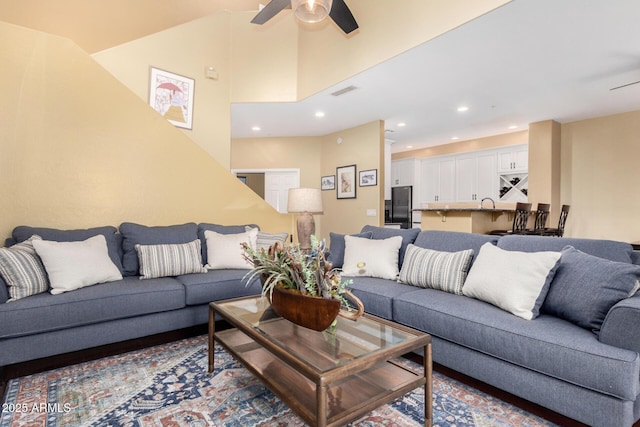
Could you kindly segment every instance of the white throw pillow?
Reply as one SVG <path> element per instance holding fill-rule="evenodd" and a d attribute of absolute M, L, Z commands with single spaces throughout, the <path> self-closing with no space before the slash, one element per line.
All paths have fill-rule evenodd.
<path fill-rule="evenodd" d="M 109 257 L 107 245 L 104 235 L 97 235 L 83 241 L 73 242 L 60 242 L 40 240 L 34 240 L 32 243 L 37 253 L 40 257 L 44 265 L 48 275 L 51 288 L 51 294 L 58 294 L 91 285 L 123 279 L 117 267 Z"/>
<path fill-rule="evenodd" d="M 490 243 L 485 243 L 481 248 L 477 258 L 473 264 L 463 287 L 463 294 L 492 304 L 525 319 L 530 320 L 538 316 L 540 308 L 545 298 L 561 257 L 561 253 L 548 251 L 540 252 L 531 252 L 507 251 L 497 247 Z"/>
<path fill-rule="evenodd" d="M 359 276 L 376 277 L 385 279 L 396 280 L 399 273 L 398 266 L 399 252 L 402 242 L 402 236 L 396 236 L 385 239 L 370 239 L 346 235 L 345 238 L 345 251 L 342 272 L 345 276 Z"/>
<path fill-rule="evenodd" d="M 207 246 L 207 269 L 249 269 L 253 268 L 253 264 L 243 258 L 244 251 L 241 245 L 244 242 L 248 243 L 252 248 L 256 248 L 256 243 L 258 231 L 257 227 L 243 233 L 231 234 L 221 234 L 207 229 L 204 234 Z"/>

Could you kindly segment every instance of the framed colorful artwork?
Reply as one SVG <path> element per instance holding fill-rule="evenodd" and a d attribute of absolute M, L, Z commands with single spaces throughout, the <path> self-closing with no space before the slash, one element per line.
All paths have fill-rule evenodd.
<path fill-rule="evenodd" d="M 149 101 L 149 105 L 153 108 L 175 126 L 192 130 L 195 80 L 190 78 L 156 68 L 150 66 Z"/>
<path fill-rule="evenodd" d="M 336 184 L 337 195 L 337 199 L 343 199 L 356 198 L 356 165 L 345 166 L 337 167 L 336 170 L 337 186 Z"/>

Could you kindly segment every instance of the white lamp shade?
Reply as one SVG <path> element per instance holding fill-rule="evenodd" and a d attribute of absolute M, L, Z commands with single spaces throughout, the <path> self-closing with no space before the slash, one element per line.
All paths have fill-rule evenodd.
<path fill-rule="evenodd" d="M 306 212 L 319 214 L 323 212 L 322 195 L 320 189 L 306 188 L 294 188 L 289 189 L 288 196 L 287 211 L 290 213 L 299 213 Z"/>
<path fill-rule="evenodd" d="M 296 17 L 303 22 L 314 23 L 321 21 L 327 17 L 332 7 L 332 0 L 292 0 L 292 8 Z"/>

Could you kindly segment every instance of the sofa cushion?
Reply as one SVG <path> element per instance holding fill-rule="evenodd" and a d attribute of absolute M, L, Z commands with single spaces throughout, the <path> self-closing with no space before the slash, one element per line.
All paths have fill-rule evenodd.
<path fill-rule="evenodd" d="M 173 278 L 164 278 L 142 281 L 137 277 L 125 277 L 123 280 L 96 285 L 57 295 L 42 293 L 7 304 L 0 305 L 0 338 L 16 337 L 85 325 L 146 314 L 179 309 L 185 306 L 185 287 Z"/>
<path fill-rule="evenodd" d="M 352 283 L 348 285 L 348 289 L 362 301 L 366 312 L 376 316 L 391 320 L 393 319 L 393 310 L 394 298 L 405 293 L 412 292 L 416 290 L 415 286 L 399 283 L 385 279 L 365 277 L 351 277 L 343 276 L 343 280 L 351 279 Z"/>
<path fill-rule="evenodd" d="M 49 282 L 46 270 L 35 250 L 32 243 L 33 240 L 41 240 L 40 236 L 34 235 L 25 241 L 16 244 L 8 248 L 0 248 L 0 277 L 2 277 L 7 285 L 4 289 L 9 293 L 10 298 L 3 301 L 11 302 L 32 295 L 45 292 L 49 289 Z"/>
<path fill-rule="evenodd" d="M 328 261 L 331 262 L 334 268 L 342 268 L 344 261 L 345 243 L 344 236 L 346 235 L 330 232 L 330 241 L 329 254 Z M 370 232 L 366 232 L 355 234 L 351 234 L 351 236 L 365 238 L 370 239 L 373 233 L 369 231 Z"/>
<path fill-rule="evenodd" d="M 636 352 L 618 348 L 601 343 L 594 334 L 568 321 L 544 314 L 531 321 L 524 320 L 485 302 L 431 289 L 419 289 L 395 297 L 393 304 L 393 319 L 400 323 L 426 332 L 443 339 L 546 375 L 602 393 L 631 401 L 635 400 L 639 392 L 640 356 Z"/>
<path fill-rule="evenodd" d="M 402 242 L 399 253 L 398 267 L 400 268 L 404 259 L 404 255 L 407 247 L 409 244 L 413 243 L 420 232 L 420 229 L 415 228 L 407 229 L 395 229 L 382 227 L 378 227 L 369 225 L 365 225 L 360 232 L 372 232 L 372 239 L 385 239 L 396 236 L 402 236 Z"/>
<path fill-rule="evenodd" d="M 640 274 L 640 266 L 632 264 L 611 261 L 590 255 L 569 246 L 563 249 L 560 263 L 542 308 L 542 311 L 572 322 L 597 334 L 609 310 L 619 301 L 628 297 L 638 289 L 638 278 Z"/>
<path fill-rule="evenodd" d="M 0 304 L 6 303 L 5 302 L 9 300 L 8 286 L 2 277 L 1 275 L 0 277 Z"/>
<path fill-rule="evenodd" d="M 197 225 L 198 231 L 197 230 L 198 237 L 201 241 L 201 245 L 203 256 L 203 264 L 207 264 L 208 257 L 205 234 L 204 234 L 206 230 L 214 231 L 214 232 L 222 234 L 236 234 L 245 232 L 246 227 L 256 228 L 260 230 L 259 226 L 255 224 L 233 225 L 224 225 L 209 223 L 201 223 Z"/>
<path fill-rule="evenodd" d="M 463 288 L 464 295 L 488 302 L 525 319 L 530 320 L 538 316 L 540 308 L 543 303 L 558 265 L 561 253 L 548 251 L 531 253 L 516 251 L 507 251 L 499 248 L 489 243 L 485 243 L 481 248 L 480 252 L 468 275 Z"/>
<path fill-rule="evenodd" d="M 58 242 L 42 240 L 34 240 L 33 245 L 47 272 L 50 284 L 50 292 L 54 295 L 88 286 L 122 279 L 122 275 L 109 256 L 106 241 L 103 235 L 96 235 L 83 241 L 75 242 Z"/>
<path fill-rule="evenodd" d="M 259 279 L 257 278 L 248 284 L 244 279 L 249 270 L 243 269 L 224 269 L 222 270 L 211 270 L 203 274 L 178 276 L 177 279 L 184 285 L 186 294 L 186 305 L 193 305 L 208 304 L 209 302 L 232 298 L 260 294 L 261 290 L 261 284 Z"/>
<path fill-rule="evenodd" d="M 419 233 L 414 244 L 419 247 L 440 251 L 449 252 L 456 252 L 468 249 L 473 249 L 475 255 L 472 259 L 472 264 L 480 251 L 481 246 L 487 243 L 497 244 L 499 236 L 486 235 L 480 234 L 450 231 L 430 230 L 426 230 Z"/>
<path fill-rule="evenodd" d="M 39 227 L 19 226 L 13 230 L 12 235 L 16 243 L 22 242 L 34 235 L 39 235 L 44 240 L 60 242 L 64 242 L 83 241 L 91 237 L 98 235 L 102 235 L 106 238 L 109 256 L 121 273 L 124 274 L 122 259 L 123 255 L 122 248 L 122 238 L 117 232 L 116 228 L 112 226 L 107 226 L 84 229 L 65 230 Z"/>
<path fill-rule="evenodd" d="M 473 255 L 473 249 L 468 249 L 463 251 L 453 252 L 444 252 L 421 248 L 411 244 L 407 248 L 403 265 L 399 275 L 399 281 L 405 283 L 416 286 L 433 288 L 457 294 L 462 296 L 462 288 L 468 273 Z"/>
<path fill-rule="evenodd" d="M 286 240 L 289 234 L 287 232 L 273 233 L 269 233 L 258 230 L 255 247 L 259 250 L 260 249 L 268 250 L 271 246 L 278 242 L 285 243 Z M 245 232 L 251 231 L 254 227 L 249 226 L 245 226 Z"/>
<path fill-rule="evenodd" d="M 552 238 L 541 236 L 513 235 L 500 237 L 497 246 L 506 250 L 527 252 L 554 251 L 560 252 L 565 246 L 572 246 L 576 249 L 594 256 L 620 262 L 631 263 L 632 246 L 628 243 L 608 240 L 572 238 Z"/>
<path fill-rule="evenodd" d="M 200 240 L 196 239 L 190 243 L 178 244 L 144 245 L 139 244 L 135 246 L 138 256 L 140 275 L 140 279 L 146 279 L 196 273 L 202 273 L 207 272 L 201 262 L 201 255 Z"/>
<path fill-rule="evenodd" d="M 253 264 L 245 258 L 245 251 L 241 244 L 246 243 L 251 248 L 255 249 L 256 245 L 258 230 L 257 228 L 250 228 L 249 230 L 241 233 L 229 234 L 222 234 L 209 230 L 204 231 L 207 244 L 207 252 L 208 256 L 206 269 L 249 269 L 253 268 Z"/>
<path fill-rule="evenodd" d="M 376 277 L 385 279 L 396 280 L 399 272 L 398 265 L 398 256 L 402 240 L 401 236 L 396 236 L 385 239 L 369 239 L 350 236 L 345 236 L 345 250 L 344 263 L 342 269 L 344 275 L 351 276 L 357 276 Z"/>
<path fill-rule="evenodd" d="M 122 248 L 123 246 L 123 260 L 124 274 L 129 276 L 138 275 L 139 270 L 138 257 L 135 247 L 136 244 L 146 245 L 167 244 L 177 244 L 188 243 L 198 238 L 198 226 L 194 223 L 188 223 L 179 225 L 163 226 L 148 226 L 126 222 L 120 225 L 120 232 L 123 237 Z"/>

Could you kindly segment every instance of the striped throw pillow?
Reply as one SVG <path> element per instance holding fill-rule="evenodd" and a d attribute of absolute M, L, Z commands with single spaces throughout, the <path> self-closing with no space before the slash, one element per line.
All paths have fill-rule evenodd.
<path fill-rule="evenodd" d="M 140 279 L 146 279 L 180 275 L 194 273 L 203 273 L 207 270 L 202 266 L 201 244 L 199 238 L 191 242 L 182 244 L 170 244 L 146 245 L 136 244 L 135 249 L 138 255 Z"/>
<path fill-rule="evenodd" d="M 33 235 L 29 239 L 8 248 L 0 248 L 0 273 L 8 286 L 9 298 L 6 302 L 11 302 L 35 294 L 46 292 L 49 287 L 49 280 L 44 266 L 40 258 L 37 254 L 32 243 L 33 240 L 43 240 L 37 235 Z"/>
<path fill-rule="evenodd" d="M 257 235 L 256 244 L 256 249 L 261 249 L 268 250 L 270 246 L 278 242 L 284 243 L 288 236 L 288 232 L 275 233 L 271 233 L 263 232 L 259 230 Z M 250 231 L 253 227 L 246 226 L 244 231 Z"/>
<path fill-rule="evenodd" d="M 405 283 L 416 286 L 436 289 L 459 295 L 462 295 L 462 288 L 469 270 L 474 251 L 470 249 L 458 252 L 443 252 L 423 248 L 410 244 L 407 249 L 401 271 L 400 270 L 399 281 Z"/>

